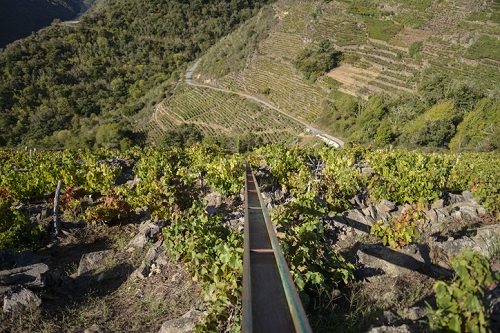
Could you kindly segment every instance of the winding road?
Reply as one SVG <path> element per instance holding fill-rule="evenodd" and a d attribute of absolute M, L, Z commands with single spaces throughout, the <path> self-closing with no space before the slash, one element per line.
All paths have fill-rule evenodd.
<path fill-rule="evenodd" d="M 337 138 L 329 135 L 315 128 L 301 120 L 295 117 L 294 117 L 283 111 L 278 109 L 267 102 L 258 98 L 254 96 L 239 92 L 237 92 L 209 85 L 204 84 L 192 83 L 192 76 L 194 72 L 202 59 L 198 59 L 190 69 L 189 68 L 185 75 L 185 83 L 192 86 L 206 88 L 222 92 L 235 94 L 252 100 L 256 102 L 274 110 L 285 116 L 290 118 L 299 123 L 305 126 L 308 131 L 317 136 L 328 144 L 332 144 L 337 147 L 344 147 L 344 142 Z"/>

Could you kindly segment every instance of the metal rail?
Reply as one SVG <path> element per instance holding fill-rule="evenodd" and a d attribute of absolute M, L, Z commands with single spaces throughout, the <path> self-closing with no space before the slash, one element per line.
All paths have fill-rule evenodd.
<path fill-rule="evenodd" d="M 307 332 L 312 332 L 309 323 L 292 279 L 286 262 L 281 251 L 273 226 L 266 208 L 261 199 L 261 195 L 250 165 L 247 164 L 245 178 L 245 220 L 243 272 L 243 333 L 254 333 Z"/>

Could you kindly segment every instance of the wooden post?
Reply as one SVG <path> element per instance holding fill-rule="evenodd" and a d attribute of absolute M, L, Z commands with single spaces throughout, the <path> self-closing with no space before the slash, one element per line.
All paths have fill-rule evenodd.
<path fill-rule="evenodd" d="M 59 235 L 61 227 L 60 222 L 58 215 L 58 208 L 60 191 L 62 186 L 62 180 L 59 180 L 57 186 L 56 193 L 55 191 L 54 206 L 53 214 L 54 228 L 54 233 L 56 237 Z"/>

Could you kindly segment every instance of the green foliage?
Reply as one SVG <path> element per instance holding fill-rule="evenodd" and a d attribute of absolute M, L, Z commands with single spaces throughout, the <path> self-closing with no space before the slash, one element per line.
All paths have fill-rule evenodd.
<path fill-rule="evenodd" d="M 455 125 L 459 123 L 461 119 L 461 114 L 455 107 L 451 101 L 444 101 L 435 105 L 418 117 L 412 122 L 406 125 L 402 130 L 403 134 L 401 140 L 404 141 L 423 146 L 430 146 L 439 147 L 447 145 L 455 133 Z"/>
<path fill-rule="evenodd" d="M 414 205 L 414 208 L 406 210 L 399 218 L 393 218 L 388 222 L 381 220 L 376 221 L 371 228 L 370 233 L 371 234 L 381 238 L 384 246 L 390 245 L 389 246 L 394 249 L 399 249 L 402 247 L 414 242 L 417 238 L 419 234 L 418 227 L 425 219 L 425 215 L 422 211 L 422 205 Z"/>
<path fill-rule="evenodd" d="M 373 1 L 367 0 L 356 0 L 352 1 L 348 8 L 348 12 L 354 14 L 355 14 L 372 17 L 377 17 L 380 15 L 380 11 L 378 10 L 377 6 Z"/>
<path fill-rule="evenodd" d="M 35 244 L 35 242 L 39 240 L 41 232 L 43 231 L 43 227 L 30 228 L 30 221 L 28 215 L 24 213 L 12 206 L 12 200 L 5 200 L 0 197 L 0 250 L 11 249 L 21 250 L 24 249 L 29 248 Z"/>
<path fill-rule="evenodd" d="M 450 148 L 454 150 L 466 150 L 470 149 L 473 150 L 484 151 L 496 149 L 500 149 L 500 101 L 495 102 L 488 98 L 484 98 L 475 105 L 473 110 L 465 115 L 463 120 L 457 127 L 457 132 L 450 144 Z"/>
<path fill-rule="evenodd" d="M 183 124 L 175 129 L 166 131 L 158 140 L 157 145 L 162 148 L 171 148 L 173 147 L 182 148 L 191 146 L 196 143 L 200 143 L 203 139 L 203 134 L 192 124 Z"/>
<path fill-rule="evenodd" d="M 393 21 L 376 19 L 369 17 L 365 18 L 365 22 L 367 26 L 368 32 L 369 37 L 375 39 L 383 40 L 384 41 L 388 41 L 399 33 L 403 26 L 395 23 Z"/>
<path fill-rule="evenodd" d="M 478 59 L 487 58 L 495 60 L 500 61 L 500 39 L 494 36 L 482 35 L 469 49 L 466 54 L 467 57 L 471 59 Z"/>
<path fill-rule="evenodd" d="M 120 224 L 129 222 L 131 215 L 131 210 L 129 204 L 113 190 L 109 190 L 103 203 L 97 206 L 91 207 L 86 210 L 86 218 L 87 222 L 96 223 L 103 223 L 111 225 Z"/>
<path fill-rule="evenodd" d="M 496 167 L 500 162 L 500 157 L 497 152 L 492 152 L 483 154 L 477 153 L 464 153 L 457 156 L 450 177 L 447 187 L 453 191 L 466 190 L 471 190 L 473 194 L 478 200 L 478 202 L 488 209 L 493 216 L 500 217 L 500 170 Z"/>
<path fill-rule="evenodd" d="M 211 303 L 205 321 L 198 327 L 204 331 L 215 330 L 220 322 L 224 322 L 231 315 L 230 311 L 236 306 L 241 307 L 241 293 L 243 241 L 243 235 L 221 225 L 221 217 L 210 217 L 200 204 L 195 204 L 190 210 L 187 217 L 174 220 L 171 225 L 163 230 L 165 244 L 171 257 L 187 263 L 194 279 L 201 281 L 205 298 Z M 240 316 L 236 316 L 236 326 L 232 328 L 238 331 Z"/>
<path fill-rule="evenodd" d="M 188 156 L 192 162 L 192 166 L 195 171 L 204 174 L 208 185 L 223 194 L 233 195 L 239 193 L 244 186 L 243 177 L 244 172 L 242 155 L 236 154 L 226 156 L 217 146 L 195 145 L 187 150 Z"/>
<path fill-rule="evenodd" d="M 2 111 L 0 143 L 10 146 L 29 143 L 33 146 L 66 147 L 66 142 L 60 142 L 56 135 L 64 130 L 71 131 L 69 144 L 73 147 L 91 147 L 97 139 L 99 146 L 126 146 L 116 137 L 121 135 L 117 128 L 102 128 L 105 123 L 122 123 L 122 131 L 132 130 L 134 125 L 130 117 L 162 100 L 165 92 L 176 82 L 171 78 L 173 73 L 205 51 L 218 39 L 235 29 L 238 25 L 253 16 L 269 0 L 245 1 L 238 0 L 224 1 L 219 0 L 201 1 L 140 1 L 119 0 L 94 7 L 74 26 L 55 24 L 23 40 L 16 42 L 0 52 L 0 107 Z"/>
<path fill-rule="evenodd" d="M 274 12 L 270 6 L 262 9 L 257 15 L 244 23 L 233 33 L 221 40 L 212 48 L 210 48 L 200 64 L 200 72 L 209 77 L 217 79 L 221 78 L 229 73 L 233 73 L 243 69 L 249 58 L 253 53 L 257 44 L 266 37 L 269 31 L 277 22 Z"/>
<path fill-rule="evenodd" d="M 417 41 L 417 42 L 412 43 L 409 48 L 408 51 L 410 57 L 416 59 L 416 60 L 420 60 L 421 58 L 421 53 L 423 44 L 421 41 Z"/>
<path fill-rule="evenodd" d="M 489 320 L 489 309 L 485 303 L 485 291 L 496 283 L 498 276 L 493 276 L 488 259 L 480 254 L 473 250 L 467 249 L 452 259 L 452 265 L 457 275 L 452 282 L 448 283 L 441 281 L 436 282 L 434 286 L 436 297 L 437 309 L 433 310 L 428 304 L 429 320 L 429 324 L 432 330 L 437 329 L 448 332 L 491 332 Z"/>
<path fill-rule="evenodd" d="M 283 145 L 271 145 L 256 150 L 255 153 L 258 157 L 258 160 L 264 162 L 268 167 L 274 177 L 275 185 L 280 184 L 285 191 L 290 190 L 293 192 L 302 192 L 307 188 L 311 175 L 306 164 L 306 156 L 304 152 L 296 147 L 287 147 Z"/>
<path fill-rule="evenodd" d="M 370 181 L 368 187 L 371 199 L 375 201 L 386 199 L 396 203 L 432 202 L 440 198 L 444 189 L 453 166 L 454 159 L 450 156 L 437 154 L 425 154 L 415 151 L 410 152 L 403 150 L 392 150 L 390 151 L 377 151 L 369 152 L 364 156 L 369 162 L 370 166 L 375 169 L 375 174 Z"/>
<path fill-rule="evenodd" d="M 442 147 L 446 146 L 451 139 L 455 133 L 455 127 L 452 121 L 447 119 L 439 119 L 432 121 L 428 121 L 421 127 L 417 131 L 412 137 L 411 142 L 421 146 L 438 147 Z"/>
<path fill-rule="evenodd" d="M 377 131 L 388 111 L 386 104 L 386 100 L 387 96 L 383 95 L 375 95 L 370 97 L 368 101 L 360 105 L 360 111 L 357 116 L 356 123 L 348 130 L 350 135 L 351 140 L 357 143 L 367 143 L 372 142 L 375 138 Z"/>
<path fill-rule="evenodd" d="M 383 147 L 386 146 L 391 143 L 395 140 L 396 136 L 391 125 L 387 119 L 383 120 L 385 121 L 382 121 L 376 132 L 374 136 L 375 143 L 379 146 Z"/>
<path fill-rule="evenodd" d="M 320 41 L 316 49 L 305 49 L 300 52 L 294 62 L 295 67 L 301 72 L 306 80 L 313 82 L 320 76 L 334 68 L 338 65 L 341 55 L 342 55 L 340 51 L 336 51 L 330 41 L 325 39 Z"/>
<path fill-rule="evenodd" d="M 366 186 L 367 178 L 358 172 L 353 172 L 354 166 L 359 163 L 362 156 L 362 151 L 357 149 L 343 150 L 324 149 L 320 152 L 320 156 L 326 167 L 322 171 L 322 177 L 320 180 L 321 192 L 325 201 L 327 202 L 330 210 L 339 213 L 343 212 L 351 207 L 349 199 L 358 193 L 360 187 Z"/>
<path fill-rule="evenodd" d="M 319 292 L 331 289 L 341 282 L 346 283 L 353 278 L 353 272 L 354 266 L 346 261 L 338 252 L 332 249 L 325 236 L 323 225 L 319 218 L 325 214 L 326 205 L 318 196 L 316 191 L 312 190 L 296 196 L 295 201 L 286 204 L 272 214 L 272 220 L 283 230 L 278 235 L 282 249 L 289 265 L 292 276 L 299 291 L 304 290 L 311 292 Z"/>

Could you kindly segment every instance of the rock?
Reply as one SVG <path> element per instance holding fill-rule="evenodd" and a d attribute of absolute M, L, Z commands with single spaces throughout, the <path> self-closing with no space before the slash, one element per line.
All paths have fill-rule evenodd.
<path fill-rule="evenodd" d="M 442 222 L 444 220 L 448 217 L 451 216 L 446 208 L 437 208 L 439 209 L 434 209 L 437 215 L 437 218 L 438 222 Z"/>
<path fill-rule="evenodd" d="M 135 270 L 132 273 L 130 277 L 133 279 L 144 279 L 149 276 L 150 270 L 150 266 L 147 266 L 144 262 Z"/>
<path fill-rule="evenodd" d="M 38 263 L 32 265 L 0 271 L 0 285 L 11 285 L 15 284 L 32 287 L 40 287 L 40 288 L 45 286 L 45 274 L 49 271 L 49 267 L 43 263 Z"/>
<path fill-rule="evenodd" d="M 209 216 L 213 216 L 217 215 L 218 209 L 213 206 L 207 206 L 205 209 L 205 210 Z"/>
<path fill-rule="evenodd" d="M 353 228 L 357 234 L 369 234 L 370 228 L 373 224 L 372 222 L 368 221 L 362 211 L 357 209 L 353 209 L 355 210 L 350 210 L 343 213 L 343 217 L 347 224 L 349 226 Z"/>
<path fill-rule="evenodd" d="M 425 308 L 421 307 L 413 307 L 411 308 L 405 309 L 404 313 L 405 315 L 405 319 L 408 319 L 413 321 L 417 321 L 422 319 L 427 315 L 427 311 Z"/>
<path fill-rule="evenodd" d="M 380 245 L 362 244 L 357 252 L 358 262 L 363 265 L 363 268 L 367 273 L 378 272 L 384 273 L 391 276 L 397 276 L 412 273 L 415 271 L 421 271 L 426 268 L 426 264 L 424 258 L 419 248 L 415 245 L 408 246 L 398 251 L 393 250 L 387 247 Z"/>
<path fill-rule="evenodd" d="M 374 175 L 375 171 L 375 169 L 374 168 L 364 167 L 361 169 L 361 173 L 366 175 L 370 177 Z"/>
<path fill-rule="evenodd" d="M 101 251 L 89 253 L 84 254 L 81 259 L 78 268 L 77 277 L 95 270 L 98 268 L 105 266 L 105 261 L 107 257 L 115 252 L 112 250 L 104 250 L 106 251 Z"/>
<path fill-rule="evenodd" d="M 471 218 L 477 218 L 479 213 L 480 214 L 486 214 L 486 210 L 481 206 L 478 204 L 471 202 L 460 202 L 452 205 L 451 209 L 456 212 L 460 212 L 460 216 L 467 216 Z"/>
<path fill-rule="evenodd" d="M 159 236 L 161 235 L 162 228 L 167 225 L 167 220 L 161 220 L 153 222 L 150 219 L 141 226 L 136 236 L 128 243 L 128 247 L 139 248 L 143 248 L 151 241 L 157 241 Z"/>
<path fill-rule="evenodd" d="M 203 200 L 207 202 L 207 207 L 210 206 L 212 206 L 216 208 L 220 207 L 223 203 L 224 202 L 222 194 L 221 194 L 218 192 L 212 192 L 204 197 Z"/>
<path fill-rule="evenodd" d="M 436 201 L 431 205 L 431 208 L 443 208 L 445 206 L 444 201 L 443 199 L 440 199 Z"/>
<path fill-rule="evenodd" d="M 196 331 L 196 325 L 200 320 L 203 312 L 195 309 L 192 309 L 182 316 L 182 317 L 164 322 L 160 329 L 158 333 L 192 333 Z"/>
<path fill-rule="evenodd" d="M 367 333 L 411 333 L 410 327 L 405 324 L 404 325 L 398 326 L 397 327 L 391 326 L 371 327 L 368 331 Z"/>
<path fill-rule="evenodd" d="M 14 287 L 8 292 L 4 298 L 3 311 L 4 313 L 13 312 L 20 312 L 34 308 L 39 307 L 42 302 L 40 298 L 28 289 L 20 287 Z"/>
<path fill-rule="evenodd" d="M 157 242 L 154 246 L 149 249 L 145 257 L 144 262 L 147 265 L 151 265 L 155 263 L 161 265 L 165 265 L 168 263 L 167 260 L 166 247 L 161 245 L 161 242 Z"/>
<path fill-rule="evenodd" d="M 365 216 L 366 217 L 371 217 L 372 219 L 376 219 L 377 217 L 377 213 L 375 207 L 372 205 L 369 206 L 361 210 Z"/>
<path fill-rule="evenodd" d="M 132 180 L 128 180 L 126 183 L 129 189 L 134 189 L 136 188 L 138 184 L 142 183 L 142 179 L 136 177 Z"/>
<path fill-rule="evenodd" d="M 476 245 L 476 243 L 470 238 L 465 236 L 465 237 L 458 239 L 451 239 L 447 241 L 443 242 L 429 242 L 430 250 L 429 254 L 431 262 L 436 265 L 449 269 L 452 268 L 450 260 L 458 254 L 463 247 L 470 248 L 476 250 L 480 250 Z"/>
<path fill-rule="evenodd" d="M 464 197 L 464 201 L 469 201 L 476 202 L 476 200 L 473 195 L 470 191 L 463 191 L 462 194 L 463 199 Z"/>
<path fill-rule="evenodd" d="M 396 205 L 393 203 L 389 201 L 384 199 L 377 205 L 377 208 L 383 212 L 388 213 L 386 212 L 390 212 L 396 210 Z"/>
<path fill-rule="evenodd" d="M 494 240 L 498 240 L 500 236 L 500 224 L 494 224 L 496 225 L 485 226 L 478 229 L 476 235 L 472 238 L 475 244 L 475 248 L 482 254 L 489 257 L 495 252 L 495 248 L 497 245 Z"/>
<path fill-rule="evenodd" d="M 33 253 L 32 251 L 25 251 L 17 253 L 11 250 L 2 250 L 0 253 L 0 270 L 3 270 L 15 268 L 31 265 L 38 263 L 44 262 L 48 258 Z"/>

